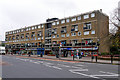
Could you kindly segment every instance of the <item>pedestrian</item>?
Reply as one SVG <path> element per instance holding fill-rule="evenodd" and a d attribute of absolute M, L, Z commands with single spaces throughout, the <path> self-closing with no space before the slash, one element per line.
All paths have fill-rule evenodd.
<path fill-rule="evenodd" d="M 80 58 L 80 52 L 78 52 L 79 60 Z"/>
<path fill-rule="evenodd" d="M 29 58 L 31 54 L 31 52 L 32 51 L 28 52 Z"/>

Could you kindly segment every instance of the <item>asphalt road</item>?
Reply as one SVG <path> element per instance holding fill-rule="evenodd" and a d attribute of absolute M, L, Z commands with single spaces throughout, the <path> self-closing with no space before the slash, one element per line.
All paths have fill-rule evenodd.
<path fill-rule="evenodd" d="M 118 78 L 118 65 L 105 64 L 93 63 L 82 62 L 76 63 L 72 62 L 56 61 L 44 60 L 28 58 L 22 58 L 18 57 L 20 58 L 13 56 L 2 56 L 2 61 L 7 64 L 3 65 L 2 66 L 2 78 L 89 78 L 101 80 L 106 80 L 106 78 L 112 78 L 110 79 L 117 78 Z"/>

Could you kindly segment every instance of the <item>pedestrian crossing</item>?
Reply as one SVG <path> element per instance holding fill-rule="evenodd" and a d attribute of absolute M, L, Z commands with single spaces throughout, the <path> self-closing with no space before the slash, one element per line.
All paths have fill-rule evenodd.
<path fill-rule="evenodd" d="M 89 69 L 87 65 L 91 65 L 92 64 L 93 66 L 94 63 L 80 64 L 75 63 L 71 64 L 67 63 L 63 62 L 65 63 L 57 63 L 41 60 L 43 61 L 28 59 L 20 58 L 16 58 L 16 59 L 26 62 L 34 63 L 35 64 L 40 65 L 40 64 L 44 66 L 58 70 L 63 70 L 68 71 L 74 74 L 81 75 L 88 77 L 93 78 L 101 79 L 101 77 L 107 77 L 105 76 L 110 77 L 118 77 L 118 74 L 116 73 L 114 73 L 102 71 L 97 70 L 98 74 L 93 73 L 91 69 Z M 104 76 L 103 74 L 104 72 Z"/>

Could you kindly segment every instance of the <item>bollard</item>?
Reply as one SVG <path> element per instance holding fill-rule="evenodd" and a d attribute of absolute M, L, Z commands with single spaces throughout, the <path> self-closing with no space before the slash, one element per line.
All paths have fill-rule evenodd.
<path fill-rule="evenodd" d="M 73 62 L 74 60 L 74 53 L 73 55 Z"/>
<path fill-rule="evenodd" d="M 97 55 L 96 57 L 96 63 L 97 61 Z"/>
<path fill-rule="evenodd" d="M 113 64 L 113 55 L 111 55 L 111 64 Z"/>
<path fill-rule="evenodd" d="M 42 53 L 41 52 L 41 57 L 43 57 Z"/>
<path fill-rule="evenodd" d="M 92 55 L 91 59 L 93 63 L 94 56 Z"/>

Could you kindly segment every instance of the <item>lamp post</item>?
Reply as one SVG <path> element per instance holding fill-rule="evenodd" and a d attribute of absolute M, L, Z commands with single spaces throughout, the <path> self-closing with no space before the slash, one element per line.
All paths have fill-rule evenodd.
<path fill-rule="evenodd" d="M 98 38 L 97 40 L 98 52 L 99 54 L 99 44 L 100 46 L 99 42 L 100 40 Z M 97 61 L 97 54 L 96 56 L 96 63 Z"/>
<path fill-rule="evenodd" d="M 93 53 L 93 39 L 92 41 L 92 52 L 91 50 L 92 55 L 91 57 L 92 63 L 94 58 Z"/>

